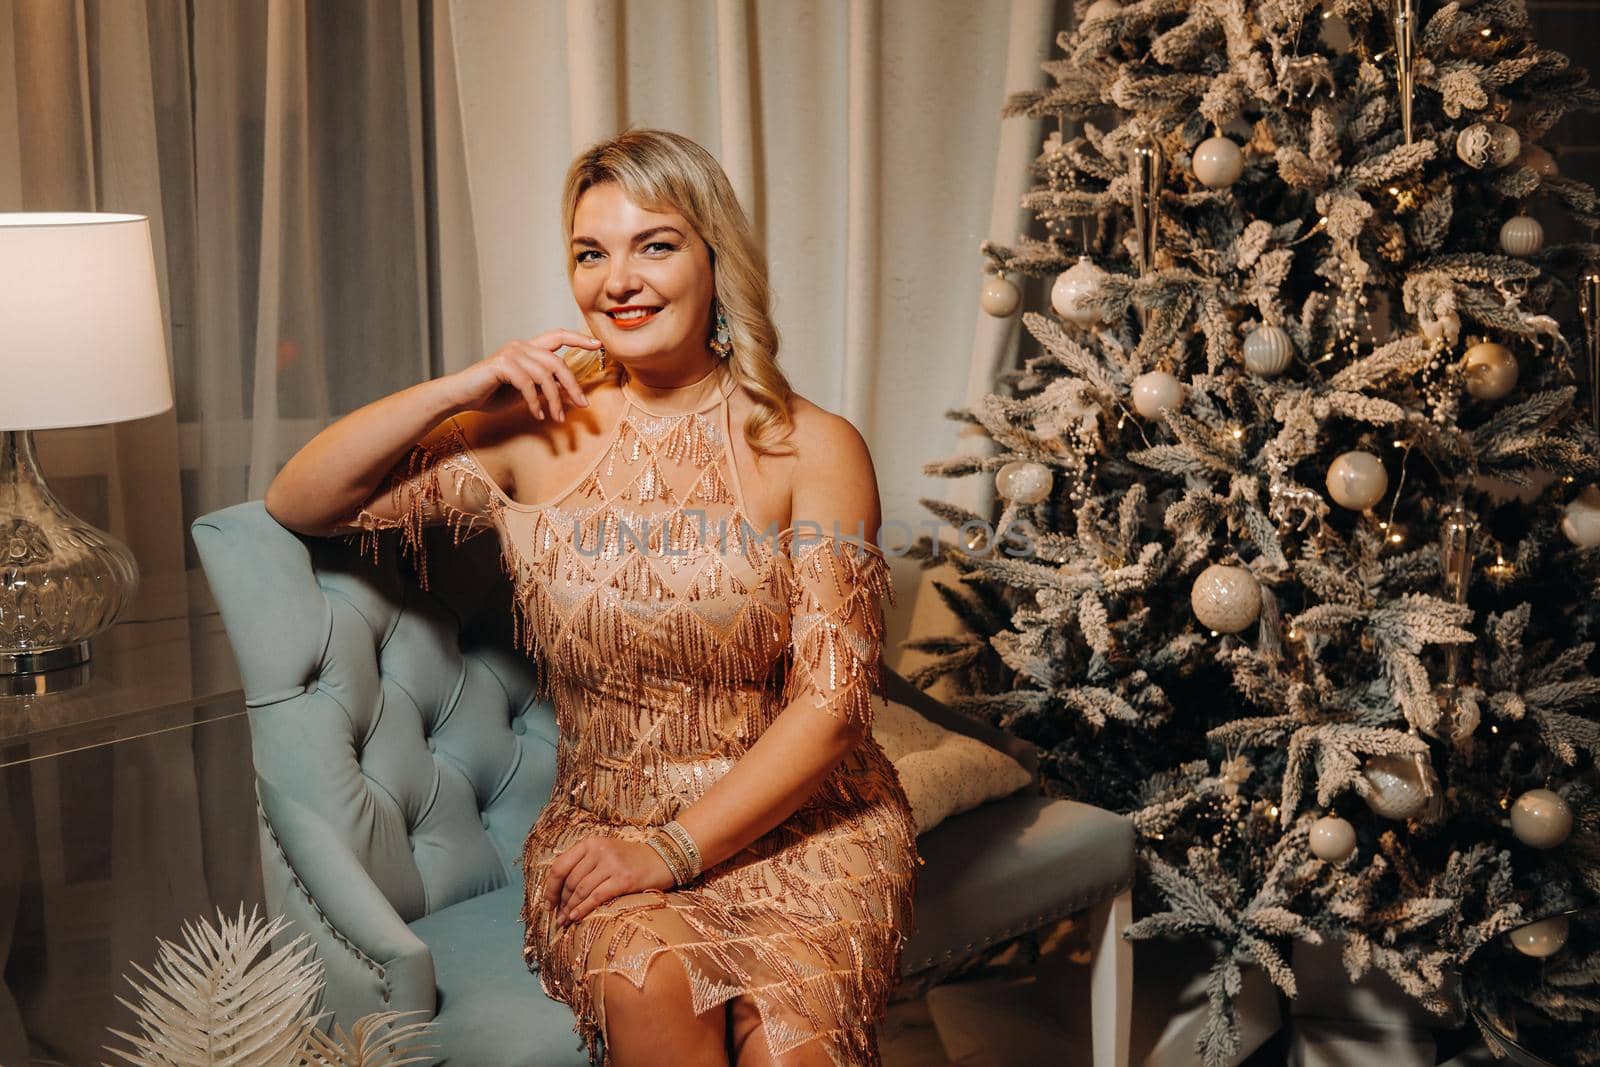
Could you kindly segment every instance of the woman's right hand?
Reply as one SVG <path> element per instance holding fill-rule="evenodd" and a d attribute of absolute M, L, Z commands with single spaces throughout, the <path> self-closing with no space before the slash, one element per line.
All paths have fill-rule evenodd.
<path fill-rule="evenodd" d="M 586 334 L 557 329 L 527 340 L 513 340 L 474 365 L 446 377 L 455 388 L 456 401 L 463 410 L 476 409 L 494 414 L 522 404 L 537 418 L 543 419 L 548 413 L 558 421 L 564 421 L 563 391 L 575 406 L 588 406 L 588 399 L 566 362 L 556 352 L 564 346 L 599 349 L 601 342 Z"/>

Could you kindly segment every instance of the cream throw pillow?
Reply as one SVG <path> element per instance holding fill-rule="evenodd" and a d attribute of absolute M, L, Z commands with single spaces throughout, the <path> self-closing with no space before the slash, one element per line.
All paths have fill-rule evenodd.
<path fill-rule="evenodd" d="M 910 707 L 874 695 L 873 736 L 893 763 L 910 803 L 919 836 L 950 816 L 976 807 L 989 800 L 1006 796 L 1030 784 L 1032 775 L 1016 760 L 982 742 L 933 723 Z"/>

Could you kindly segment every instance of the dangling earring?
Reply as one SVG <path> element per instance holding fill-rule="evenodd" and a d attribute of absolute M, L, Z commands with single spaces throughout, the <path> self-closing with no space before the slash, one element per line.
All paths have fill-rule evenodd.
<path fill-rule="evenodd" d="M 606 353 L 604 347 L 602 346 L 598 349 L 599 369 L 603 371 L 606 365 L 605 358 Z"/>
<path fill-rule="evenodd" d="M 713 308 L 714 312 L 714 327 L 713 336 L 708 346 L 719 358 L 726 359 L 731 356 L 733 350 L 731 331 L 720 301 L 714 298 Z"/>

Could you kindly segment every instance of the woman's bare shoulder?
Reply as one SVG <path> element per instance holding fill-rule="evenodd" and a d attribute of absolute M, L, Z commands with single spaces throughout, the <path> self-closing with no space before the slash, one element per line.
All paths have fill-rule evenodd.
<path fill-rule="evenodd" d="M 619 414 L 620 389 L 613 380 L 600 380 L 584 387 L 590 403 L 586 408 L 569 404 L 563 409 L 564 419 L 537 418 L 523 405 L 490 414 L 474 409 L 455 416 L 468 445 L 486 471 L 508 495 L 516 496 L 519 471 L 529 472 L 535 464 L 568 454 L 585 452 L 585 441 L 609 432 Z M 538 488 L 530 483 L 528 495 L 537 494 Z M 523 480 L 533 481 L 526 473 Z"/>
<path fill-rule="evenodd" d="M 826 409 L 795 392 L 790 398 L 790 411 L 793 428 L 792 440 L 802 466 L 813 466 L 806 460 L 827 461 L 850 465 L 865 462 L 870 469 L 870 454 L 863 436 L 847 418 Z"/>
<path fill-rule="evenodd" d="M 869 448 L 862 434 L 848 419 L 796 395 L 791 406 L 794 430 L 792 437 L 796 451 L 790 481 L 791 523 L 813 522 L 826 531 L 837 525 L 846 530 L 862 529 L 871 537 L 882 518 L 875 472 Z"/>

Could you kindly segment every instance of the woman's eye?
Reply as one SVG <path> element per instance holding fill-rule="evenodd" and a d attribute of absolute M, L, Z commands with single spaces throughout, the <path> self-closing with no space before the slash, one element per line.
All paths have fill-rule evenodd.
<path fill-rule="evenodd" d="M 664 252 L 671 252 L 676 250 L 675 246 L 668 242 L 662 241 L 651 242 L 645 246 L 647 252 L 658 249 Z"/>
<path fill-rule="evenodd" d="M 601 253 L 593 250 L 585 250 L 577 253 L 574 258 L 576 263 L 581 264 L 586 264 L 593 261 L 586 257 L 597 256 Z"/>

